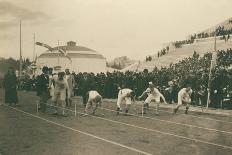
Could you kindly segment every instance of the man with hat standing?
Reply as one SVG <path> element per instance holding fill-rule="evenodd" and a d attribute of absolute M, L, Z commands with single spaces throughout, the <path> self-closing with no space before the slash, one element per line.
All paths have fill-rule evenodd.
<path fill-rule="evenodd" d="M 49 80 L 48 71 L 49 71 L 48 67 L 44 66 L 42 69 L 42 74 L 37 77 L 37 94 L 40 98 L 39 103 L 39 110 L 41 110 L 44 114 L 46 110 L 46 105 L 48 100 L 50 96 L 49 89 L 48 90 L 49 86 Z"/>
<path fill-rule="evenodd" d="M 152 82 L 149 82 L 149 86 L 142 94 L 138 99 L 140 99 L 145 95 L 147 94 L 148 95 L 145 101 L 144 100 L 143 110 L 142 114 L 146 114 L 146 110 L 149 104 L 153 101 L 156 103 L 156 115 L 159 115 L 158 110 L 160 102 L 160 99 L 161 97 L 165 104 L 166 102 L 166 101 L 164 97 L 154 85 Z"/>

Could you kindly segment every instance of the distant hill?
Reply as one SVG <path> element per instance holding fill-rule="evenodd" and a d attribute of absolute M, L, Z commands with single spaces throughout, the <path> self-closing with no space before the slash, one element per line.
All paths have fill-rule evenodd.
<path fill-rule="evenodd" d="M 108 62 L 108 67 L 114 68 L 117 69 L 122 69 L 128 66 L 130 66 L 130 65 L 135 63 L 137 61 L 129 59 L 127 56 L 122 56 L 120 57 L 115 58 L 113 61 Z"/>

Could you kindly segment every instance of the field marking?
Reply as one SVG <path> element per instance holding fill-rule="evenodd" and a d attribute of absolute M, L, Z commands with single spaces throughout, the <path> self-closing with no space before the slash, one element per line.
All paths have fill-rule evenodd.
<path fill-rule="evenodd" d="M 172 121 L 164 120 L 156 118 L 146 116 L 142 116 L 130 113 L 128 113 L 128 114 L 136 117 L 149 119 L 158 121 L 163 122 L 165 122 L 171 124 L 175 124 L 185 126 L 197 128 L 207 130 L 221 133 L 232 134 L 232 132 L 228 131 L 221 130 L 210 128 L 200 126 L 194 125 L 183 123 Z M 107 110 L 108 111 L 116 112 L 118 111 L 106 108 L 100 108 L 99 106 L 99 109 Z"/>
<path fill-rule="evenodd" d="M 180 115 L 188 117 L 193 117 L 207 120 L 219 122 L 225 123 L 232 124 L 232 122 L 230 121 L 225 121 L 217 119 L 207 117 L 197 116 L 196 116 L 189 114 L 185 115 L 187 114 L 176 114 L 177 116 Z M 172 111 L 168 111 L 159 109 L 158 111 L 165 112 L 166 113 L 173 114 L 173 112 Z M 151 108 L 149 108 L 150 110 L 154 111 L 157 109 Z M 135 106 L 141 108 L 143 108 L 141 106 L 137 105 Z M 228 117 L 226 115 L 222 117 Z M 197 112 L 195 111 L 190 111 L 193 112 Z M 163 106 L 162 108 L 164 108 Z M 207 112 L 206 114 L 208 114 Z"/>
<path fill-rule="evenodd" d="M 189 124 L 183 123 L 181 123 L 173 121 L 164 120 L 156 118 L 146 116 L 142 116 L 130 113 L 128 113 L 129 115 L 141 118 L 144 118 L 158 121 L 167 123 L 172 124 L 174 124 L 184 126 L 196 128 L 207 130 L 217 132 L 229 134 L 232 134 L 232 132 L 229 131 L 219 130 L 211 128 L 203 127 Z M 109 111 L 116 112 L 118 111 L 114 110 L 113 110 L 105 108 L 98 108 L 101 109 Z"/>
<path fill-rule="evenodd" d="M 95 116 L 91 115 L 87 115 L 89 116 L 98 119 L 104 120 L 106 121 L 115 123 L 125 125 L 127 126 L 136 128 L 152 132 L 161 133 L 159 134 L 167 135 L 179 138 L 196 142 L 200 142 L 201 143 L 215 146 L 225 148 L 223 149 L 228 149 L 232 150 L 232 146 L 228 146 L 214 143 L 201 140 L 193 138 L 191 138 L 179 135 L 166 132 L 165 132 L 158 130 L 147 128 L 131 124 L 122 122 L 109 119 Z M 141 152 L 142 154 L 151 155 L 153 155 L 152 154 L 129 147 L 122 144 L 105 139 L 88 133 L 86 133 L 82 131 L 66 126 L 49 120 L 32 114 L 16 108 L 12 107 L 6 105 L 6 106 L 15 110 L 31 116 L 45 121 L 51 124 L 53 124 L 69 129 L 83 134 L 100 140 L 116 145 L 123 147 L 136 152 Z M 70 109 L 64 108 L 67 110 L 72 112 L 76 112 L 75 111 Z M 76 113 L 82 114 L 84 114 L 80 112 L 78 112 Z M 62 107 L 57 107 L 60 108 Z"/>
<path fill-rule="evenodd" d="M 227 113 L 221 114 L 215 113 L 217 114 L 213 114 L 219 116 L 232 118 L 232 114 Z M 142 106 L 140 106 L 142 103 L 137 102 L 137 104 L 135 104 L 135 106 L 140 107 Z M 110 103 L 115 103 L 115 101 L 107 100 L 107 99 L 103 101 L 105 101 L 112 102 Z M 197 107 L 201 108 L 201 106 L 191 106 L 193 107 Z M 214 113 L 209 113 L 205 112 L 205 114 L 212 114 Z M 199 111 L 190 111 L 193 112 L 201 112 Z M 161 107 L 164 108 L 169 108 L 167 107 Z M 206 117 L 201 117 L 204 118 L 208 118 Z M 230 123 L 232 123 L 231 121 Z M 207 112 L 207 109 L 206 110 Z"/>
<path fill-rule="evenodd" d="M 202 119 L 213 121 L 225 123 L 232 124 L 232 122 L 231 121 L 227 121 L 216 119 L 211 118 L 207 117 L 196 116 L 189 114 L 185 115 L 187 114 L 177 114 L 177 116 L 180 115 L 184 116 L 197 118 Z M 169 113 L 174 113 L 172 112 L 163 110 L 159 110 L 159 111 Z"/>
<path fill-rule="evenodd" d="M 136 128 L 152 132 L 161 133 L 159 134 L 167 135 L 180 138 L 182 139 L 189 140 L 196 142 L 200 142 L 201 143 L 215 146 L 219 147 L 223 147 L 223 148 L 232 150 L 232 146 L 228 146 L 214 143 L 201 140 L 193 138 L 191 138 L 179 135 L 166 132 L 165 132 L 158 130 L 147 128 L 131 124 L 122 122 L 109 119 L 96 116 L 92 115 L 88 115 L 88 116 L 99 119 L 104 120 L 106 121 L 115 123 L 125 125 L 127 126 Z M 66 107 L 66 110 L 73 112 L 75 112 L 74 110 L 68 109 Z M 78 112 L 76 113 L 83 114 L 85 113 Z M 60 108 L 59 106 L 58 108 Z"/>
<path fill-rule="evenodd" d="M 180 115 L 184 116 L 197 118 L 202 119 L 213 121 L 221 122 L 225 123 L 232 124 L 232 122 L 231 121 L 227 121 L 216 119 L 211 118 L 207 117 L 195 116 L 191 114 L 186 114 L 188 115 L 184 114 L 176 114 L 177 116 Z M 158 112 L 159 111 L 172 114 L 174 112 L 164 110 L 160 110 L 159 108 Z M 154 111 L 155 110 L 157 109 L 152 108 L 148 108 Z M 138 106 L 136 107 L 140 107 L 140 108 L 142 107 Z M 193 112 L 195 111 L 190 111 Z M 228 116 L 223 116 L 226 117 Z"/>
<path fill-rule="evenodd" d="M 13 109 L 17 111 L 25 114 L 30 116 L 44 121 L 51 124 L 55 125 L 71 130 L 75 132 L 77 132 L 90 137 L 106 142 L 114 145 L 119 146 L 123 148 L 125 148 L 132 151 L 146 155 L 151 155 L 153 154 L 149 153 L 136 149 L 135 148 L 124 145 L 110 140 L 108 140 L 104 138 L 99 137 L 89 133 L 84 132 L 80 130 L 75 129 L 71 127 L 69 127 L 59 123 L 46 119 L 24 111 L 17 108 L 11 107 L 7 105 L 4 105 L 7 107 Z"/>
<path fill-rule="evenodd" d="M 188 115 L 184 114 L 178 114 L 176 115 L 181 115 L 189 117 L 193 117 L 203 119 L 214 121 L 221 122 L 225 123 L 232 124 L 232 122 L 230 121 L 226 121 L 217 119 L 209 118 L 210 117 L 195 116 L 191 114 L 186 114 Z M 171 113 L 171 114 L 174 112 L 163 110 L 160 109 L 161 108 L 168 108 L 166 107 L 161 107 L 159 108 L 158 112 L 159 111 L 167 113 Z M 137 106 L 135 103 L 135 107 L 137 107 L 141 109 L 143 107 L 141 106 L 137 104 Z M 232 118 L 230 116 L 224 115 L 221 117 L 227 117 Z M 152 108 L 148 108 L 153 111 L 157 109 Z M 189 111 L 191 112 L 195 112 L 195 113 L 199 111 Z M 210 113 L 204 113 L 207 114 L 212 114 Z M 191 109 L 191 106 L 190 107 Z"/>
<path fill-rule="evenodd" d="M 225 123 L 232 124 L 232 121 L 226 121 L 212 118 L 199 116 L 195 116 L 191 114 L 186 114 L 188 115 L 184 114 L 176 114 L 176 116 L 180 115 L 184 116 L 197 118 L 202 119 L 213 121 Z M 174 112 L 164 110 L 160 110 L 159 108 L 159 111 L 172 114 Z M 137 105 L 139 104 L 136 105 L 135 103 L 135 107 L 139 107 L 141 110 L 142 106 Z M 224 115 L 221 117 L 227 117 L 232 118 L 230 116 Z M 155 110 L 157 109 L 152 108 L 148 108 L 154 111 Z M 206 114 L 212 114 L 210 113 L 203 113 Z M 195 111 L 190 111 L 193 112 L 197 112 Z M 113 103 L 112 100 L 111 102 Z M 164 108 L 166 107 L 161 107 Z"/>

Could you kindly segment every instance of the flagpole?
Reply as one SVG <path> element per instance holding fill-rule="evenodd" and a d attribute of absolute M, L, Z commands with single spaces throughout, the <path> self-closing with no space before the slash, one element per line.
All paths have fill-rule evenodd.
<path fill-rule="evenodd" d="M 209 75 L 208 83 L 208 87 L 207 92 L 208 90 L 207 101 L 207 110 L 209 105 L 210 99 L 210 84 L 212 71 L 212 59 L 211 61 Z"/>
<path fill-rule="evenodd" d="M 210 66 L 209 77 L 208 84 L 208 88 L 207 92 L 208 90 L 207 101 L 207 110 L 210 103 L 210 91 L 211 83 L 210 85 L 212 76 L 212 74 L 213 63 L 214 59 L 213 61 L 214 55 L 214 53 L 215 55 L 217 51 L 216 50 L 216 28 L 215 31 L 215 37 L 214 46 L 214 50 L 212 54 Z"/>
<path fill-rule="evenodd" d="M 19 64 L 20 62 L 19 66 L 20 64 L 19 69 L 19 77 L 21 80 L 22 72 L 22 44 L 21 37 L 22 39 L 21 28 L 21 19 L 20 22 L 20 57 Z"/>
<path fill-rule="evenodd" d="M 60 60 L 59 47 L 59 39 L 58 42 L 58 52 L 57 50 L 58 54 L 58 66 L 60 66 Z"/>
<path fill-rule="evenodd" d="M 35 34 L 34 32 L 33 41 L 33 62 L 35 62 Z"/>

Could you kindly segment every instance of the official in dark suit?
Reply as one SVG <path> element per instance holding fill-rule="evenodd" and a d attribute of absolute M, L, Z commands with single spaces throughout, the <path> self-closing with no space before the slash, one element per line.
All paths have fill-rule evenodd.
<path fill-rule="evenodd" d="M 14 70 L 11 66 L 8 71 L 4 77 L 4 81 L 5 97 L 5 103 L 10 105 L 14 104 L 15 106 L 18 102 L 17 89 L 17 85 L 18 83 L 17 78 Z"/>
<path fill-rule="evenodd" d="M 48 100 L 50 96 L 48 86 L 49 88 L 49 80 L 48 71 L 48 67 L 43 67 L 42 71 L 43 73 L 37 77 L 37 94 L 40 98 L 39 103 L 39 110 L 41 110 L 44 114 L 46 110 L 46 105 Z"/>

